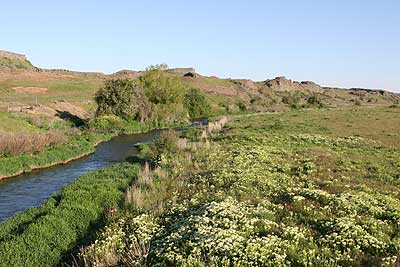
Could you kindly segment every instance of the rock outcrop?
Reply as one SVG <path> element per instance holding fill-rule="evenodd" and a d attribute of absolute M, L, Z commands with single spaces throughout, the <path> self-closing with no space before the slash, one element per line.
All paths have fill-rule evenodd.
<path fill-rule="evenodd" d="M 188 72 L 183 75 L 185 77 L 196 78 L 197 76 L 198 75 L 194 72 Z"/>
<path fill-rule="evenodd" d="M 25 55 L 15 53 L 6 51 L 0 50 L 0 70 L 39 70 L 39 69 L 33 66 L 27 59 Z"/>
<path fill-rule="evenodd" d="M 12 59 L 22 60 L 23 61 L 27 60 L 26 56 L 24 55 L 15 53 L 2 50 L 0 50 L 0 57 L 4 57 Z"/>
<path fill-rule="evenodd" d="M 197 71 L 193 68 L 172 68 L 174 69 L 169 69 L 166 71 L 172 74 L 176 74 L 184 76 L 185 75 L 188 73 L 192 73 L 195 74 L 196 72 Z"/>
<path fill-rule="evenodd" d="M 305 90 L 315 92 L 321 91 L 322 87 L 319 85 L 313 82 L 309 81 L 305 81 L 299 82 L 290 80 L 283 76 L 281 76 L 273 79 L 267 80 L 265 82 L 266 87 L 273 89 L 271 90 L 280 91 L 286 91 Z"/>

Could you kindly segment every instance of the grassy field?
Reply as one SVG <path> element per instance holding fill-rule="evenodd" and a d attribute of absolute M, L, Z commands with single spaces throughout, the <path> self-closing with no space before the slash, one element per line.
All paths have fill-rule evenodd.
<path fill-rule="evenodd" d="M 152 167 L 139 174 L 138 182 L 132 185 L 127 193 L 126 211 L 119 214 L 119 219 L 113 219 L 98 235 L 98 240 L 84 250 L 82 265 L 88 266 L 94 262 L 105 265 L 122 264 L 129 266 L 398 266 L 400 251 L 400 147 L 398 134 L 400 130 L 400 108 L 357 109 L 295 111 L 282 114 L 271 114 L 240 117 L 230 121 L 218 132 L 223 124 L 214 124 L 202 133 L 189 132 L 183 135 L 193 141 L 175 140 L 177 145 L 163 151 Z"/>
<path fill-rule="evenodd" d="M 22 118 L 16 114 L 12 114 L 5 112 L 0 112 L 0 127 L 1 131 L 9 133 L 16 133 L 20 132 L 29 133 L 41 133 L 40 128 L 36 127 L 36 126 L 31 124 L 28 120 Z"/>
<path fill-rule="evenodd" d="M 105 216 L 110 215 L 107 210 L 117 208 L 123 201 L 125 189 L 136 176 L 139 166 L 124 163 L 84 175 L 65 187 L 59 192 L 50 197 L 42 206 L 29 209 L 12 217 L 0 225 L 0 266 L 56 266 L 64 257 L 69 258 L 70 252 L 83 242 L 104 222 Z"/>
<path fill-rule="evenodd" d="M 61 72 L 63 73 L 51 72 L 36 72 L 32 73 L 28 72 L 22 72 L 20 73 L 2 73 L 2 77 L 0 79 L 0 102 L 15 102 L 27 104 L 33 104 L 37 103 L 46 105 L 58 100 L 64 100 L 84 106 L 87 101 L 93 101 L 94 94 L 103 83 L 104 80 L 102 76 L 98 76 L 95 74 L 75 73 Z M 15 87 L 34 87 L 47 88 L 48 92 L 44 93 L 34 94 L 19 93 L 14 90 Z"/>
<path fill-rule="evenodd" d="M 56 145 L 52 145 L 34 153 L 28 153 L 4 155 L 0 151 L 0 179 L 2 178 L 29 171 L 36 168 L 41 168 L 51 166 L 57 163 L 64 163 L 69 160 L 93 152 L 95 144 L 103 140 L 110 138 L 111 134 L 93 133 L 86 132 L 82 133 L 79 129 L 74 129 L 72 125 L 68 122 L 58 119 L 20 113 L 16 113 L 0 112 L 0 133 L 3 138 L 7 137 L 12 141 L 11 139 L 20 137 L 20 142 L 24 138 L 28 139 L 49 134 L 54 133 L 63 137 L 65 141 Z M 25 140 L 25 145 L 27 145 L 29 140 Z M 6 142 L 6 140 L 0 140 L 0 142 Z"/>

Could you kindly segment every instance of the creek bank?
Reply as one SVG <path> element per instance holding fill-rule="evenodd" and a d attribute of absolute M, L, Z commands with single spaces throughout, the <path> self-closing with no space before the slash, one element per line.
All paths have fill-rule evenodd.
<path fill-rule="evenodd" d="M 108 140 L 115 136 L 109 136 L 103 137 L 103 136 L 93 142 L 89 140 L 85 142 L 81 140 L 75 140 L 72 142 L 64 145 L 47 148 L 45 150 L 32 155 L 21 155 L 13 157 L 0 158 L 0 172 L 6 172 L 1 174 L 0 175 L 0 181 L 6 179 L 14 177 L 37 170 L 45 169 L 59 165 L 63 165 L 75 160 L 80 159 L 93 153 L 94 153 L 96 145 Z M 82 143 L 84 146 L 79 148 Z"/>
<path fill-rule="evenodd" d="M 169 124 L 171 125 L 157 126 L 154 127 L 146 126 L 137 130 L 125 130 L 121 133 L 98 134 L 98 133 L 88 135 L 72 140 L 68 143 L 63 145 L 48 148 L 32 155 L 21 155 L 13 157 L 8 157 L 0 158 L 0 181 L 34 171 L 41 170 L 60 165 L 64 165 L 76 160 L 81 159 L 94 153 L 97 146 L 102 143 L 110 140 L 115 137 L 122 135 L 127 135 L 144 133 L 156 130 L 162 130 L 177 127 L 182 127 L 182 124 Z M 184 125 L 185 127 L 192 126 L 200 126 L 207 122 L 209 118 L 196 118 L 191 120 L 189 126 L 188 124 Z"/>
<path fill-rule="evenodd" d="M 182 124 L 173 124 L 169 125 L 154 127 L 147 126 L 137 130 L 127 131 L 105 134 L 94 134 L 85 136 L 72 140 L 68 143 L 63 145 L 48 148 L 32 155 L 22 155 L 11 157 L 6 157 L 0 158 L 0 181 L 5 179 L 14 177 L 37 170 L 45 169 L 59 165 L 63 165 L 85 157 L 94 153 L 95 149 L 98 145 L 122 134 L 126 135 L 144 133 L 154 130 L 161 130 L 169 128 L 182 126 Z M 203 122 L 204 118 L 201 119 Z"/>

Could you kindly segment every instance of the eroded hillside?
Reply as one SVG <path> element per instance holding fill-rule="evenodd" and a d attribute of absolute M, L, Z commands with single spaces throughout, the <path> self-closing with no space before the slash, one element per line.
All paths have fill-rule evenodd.
<path fill-rule="evenodd" d="M 194 68 L 178 68 L 166 70 L 168 75 L 180 77 L 188 86 L 197 88 L 206 94 L 215 113 L 231 113 L 249 111 L 261 112 L 266 111 L 280 111 L 292 108 L 327 106 L 349 106 L 353 105 L 374 106 L 387 106 L 399 104 L 400 95 L 382 90 L 358 89 L 347 89 L 324 87 L 310 81 L 292 81 L 284 77 L 278 77 L 259 82 L 246 79 L 224 79 L 213 76 L 209 77 L 198 74 Z M 49 70 L 36 67 L 31 64 L 24 55 L 4 51 L 0 51 L 0 111 L 9 111 L 54 116 L 54 110 L 67 111 L 79 116 L 85 113 L 86 118 L 95 110 L 93 98 L 95 93 L 107 79 L 126 78 L 135 80 L 142 75 L 143 71 L 124 70 L 111 74 L 79 72 L 56 69 Z M 67 110 L 61 110 L 67 106 L 71 108 Z M 77 113 L 73 111 L 81 110 Z"/>

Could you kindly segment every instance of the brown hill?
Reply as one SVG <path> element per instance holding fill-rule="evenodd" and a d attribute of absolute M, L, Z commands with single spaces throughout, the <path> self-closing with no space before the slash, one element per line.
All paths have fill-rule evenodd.
<path fill-rule="evenodd" d="M 0 70 L 34 70 L 38 69 L 34 67 L 27 59 L 25 55 L 15 53 L 6 51 L 0 50 Z"/>
<path fill-rule="evenodd" d="M 209 77 L 198 74 L 194 68 L 176 68 L 165 70 L 169 75 L 178 76 L 189 86 L 198 88 L 206 94 L 214 109 L 222 112 L 227 111 L 249 110 L 254 111 L 269 111 L 287 109 L 291 107 L 334 106 L 366 105 L 371 106 L 386 106 L 400 103 L 400 95 L 382 90 L 364 89 L 353 88 L 349 89 L 323 87 L 311 81 L 293 81 L 283 77 L 278 77 L 259 82 L 246 79 L 224 79 L 213 76 Z M 58 69 L 48 70 L 35 67 L 22 55 L 4 51 L 0 51 L 0 105 L 5 107 L 7 103 L 30 105 L 37 104 L 49 106 L 55 101 L 64 100 L 71 104 L 89 111 L 94 111 L 94 95 L 106 79 L 121 78 L 137 79 L 144 71 L 123 70 L 109 75 L 93 72 L 80 72 Z M 44 88 L 47 90 L 40 90 L 40 94 L 31 88 Z"/>

